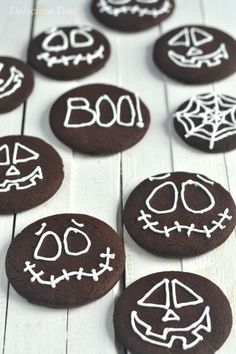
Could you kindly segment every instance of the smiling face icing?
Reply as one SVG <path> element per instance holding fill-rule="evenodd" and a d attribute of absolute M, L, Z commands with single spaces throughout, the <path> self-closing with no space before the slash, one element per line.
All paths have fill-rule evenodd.
<path fill-rule="evenodd" d="M 112 288 L 119 279 L 124 269 L 124 254 L 123 245 L 117 234 L 110 226 L 99 220 L 89 216 L 77 214 L 60 214 L 42 219 L 27 227 L 13 242 L 9 248 L 6 263 L 6 270 L 10 281 L 15 289 L 23 296 L 32 302 L 52 307 L 66 307 L 79 306 L 102 297 Z"/>
<path fill-rule="evenodd" d="M 155 253 L 163 255 L 183 256 L 204 253 L 222 243 L 227 238 L 234 228 L 235 222 L 235 205 L 230 195 L 218 184 L 201 175 L 198 175 L 178 172 L 176 173 L 159 175 L 150 178 L 139 185 L 134 191 L 129 198 L 125 208 L 125 224 L 132 237 L 142 246 Z"/>

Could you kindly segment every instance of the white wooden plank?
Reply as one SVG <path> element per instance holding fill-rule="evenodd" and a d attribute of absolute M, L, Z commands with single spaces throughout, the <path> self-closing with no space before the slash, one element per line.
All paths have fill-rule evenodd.
<path fill-rule="evenodd" d="M 1 3 L 0 22 L 0 35 L 1 49 L 0 56 L 10 56 L 18 58 L 25 61 L 26 57 L 25 47 L 21 43 L 27 43 L 30 34 L 31 18 L 25 18 L 22 16 L 14 16 L 12 13 L 12 9 L 16 4 L 16 0 L 9 0 L 9 1 Z M 7 300 L 8 283 L 5 272 L 5 254 L 12 237 L 13 227 L 13 222 L 14 218 L 13 215 L 5 216 L 1 215 L 0 218 L 0 228 L 1 232 L 0 243 L 0 250 L 1 254 L 0 261 L 0 281 L 1 285 L 0 292 L 0 343 L 1 349 L 4 342 L 5 319 Z M 6 135 L 19 134 L 21 130 L 22 119 L 23 115 L 23 105 L 9 113 L 0 115 L 0 135 L 1 137 Z M 31 6 L 31 0 L 22 0 L 22 6 Z M 16 28 L 21 28 L 21 32 L 16 35 Z"/>
<path fill-rule="evenodd" d="M 235 303 L 235 296 L 232 290 L 235 286 L 235 280 L 229 278 L 230 270 L 235 263 L 233 260 L 233 255 L 235 252 L 235 240 L 232 235 L 229 240 L 223 245 L 214 251 L 200 257 L 191 258 L 187 260 L 183 260 L 183 270 L 200 274 L 212 280 L 222 288 L 228 296 L 233 307 Z M 175 170 L 183 170 L 202 173 L 219 182 L 227 189 L 227 175 L 225 167 L 225 163 L 223 154 L 212 155 L 200 152 L 190 148 L 179 140 L 173 131 L 174 159 Z M 176 85 L 168 80 L 168 99 L 170 111 L 174 112 L 176 108 L 193 94 L 203 93 L 213 89 L 212 85 L 198 86 L 193 87 L 178 85 L 178 90 Z M 203 6 L 204 19 L 201 15 L 201 11 L 200 3 L 191 1 L 191 10 L 186 11 L 187 1 L 180 1 L 178 11 L 182 13 L 178 18 L 183 23 L 200 23 L 205 19 L 207 24 L 213 24 L 208 22 L 207 9 Z M 230 338 L 224 346 L 220 349 L 219 353 L 224 354 L 233 353 L 235 346 L 231 340 L 235 341 L 235 335 L 233 331 Z M 216 28 L 217 27 L 220 12 L 214 18 Z M 214 14 L 213 5 L 215 8 L 215 1 L 212 1 L 212 6 L 211 13 Z M 209 1 L 205 1 L 202 5 L 209 5 Z M 225 12 L 224 21 L 227 21 L 226 14 Z M 163 25 L 166 32 L 167 26 Z M 183 18 L 186 14 L 186 19 Z M 191 12 L 193 15 L 191 19 Z"/>

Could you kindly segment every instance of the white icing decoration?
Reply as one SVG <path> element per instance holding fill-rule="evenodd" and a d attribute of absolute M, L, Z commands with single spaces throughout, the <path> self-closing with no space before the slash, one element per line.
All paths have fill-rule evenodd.
<path fill-rule="evenodd" d="M 170 308 L 170 299 L 169 284 L 169 280 L 165 278 L 160 282 L 158 283 L 145 294 L 141 299 L 137 301 L 137 304 L 140 306 L 146 307 L 161 308 L 166 309 L 166 310 Z M 165 293 L 166 295 L 165 300 L 165 304 L 155 303 L 151 303 L 146 301 L 154 292 L 162 286 L 166 287 L 165 288 Z"/>
<path fill-rule="evenodd" d="M 45 61 L 48 67 L 52 67 L 59 64 L 66 66 L 73 65 L 78 65 L 82 62 L 87 62 L 90 66 L 95 60 L 104 58 L 105 47 L 102 44 L 96 49 L 92 52 L 84 53 L 80 53 L 69 55 L 64 54 L 64 55 L 59 56 L 60 52 L 68 50 L 70 47 L 74 49 L 87 48 L 91 47 L 94 43 L 94 37 L 90 34 L 91 28 L 87 27 L 79 27 L 76 29 L 72 29 L 70 33 L 68 38 L 66 33 L 62 30 L 64 29 L 53 28 L 48 32 L 46 37 L 43 42 L 42 45 L 43 52 L 37 55 L 37 59 Z M 54 46 L 49 43 L 58 36 L 63 40 L 61 45 Z M 79 35 L 85 37 L 85 41 L 79 42 L 76 41 L 76 36 Z M 56 53 L 59 55 L 52 55 Z"/>
<path fill-rule="evenodd" d="M 23 190 L 28 189 L 36 185 L 36 179 L 43 180 L 43 175 L 42 170 L 40 166 L 37 166 L 33 172 L 28 175 L 24 177 L 12 180 L 13 179 L 7 179 L 2 183 L 0 183 L 0 193 L 2 192 L 6 192 L 10 191 L 11 187 L 15 187 L 18 190 Z M 26 185 L 23 184 L 27 182 L 29 183 Z"/>
<path fill-rule="evenodd" d="M 171 175 L 172 174 L 168 173 L 167 174 L 155 176 L 149 178 L 150 181 L 160 180 L 165 179 L 170 177 Z"/>
<path fill-rule="evenodd" d="M 135 94 L 135 100 L 136 108 L 133 102 L 129 95 L 124 95 L 120 96 L 116 105 L 109 96 L 106 94 L 99 97 L 95 105 L 95 109 L 90 108 L 90 103 L 87 98 L 81 97 L 75 97 L 67 99 L 67 110 L 64 122 L 64 128 L 81 128 L 91 126 L 95 124 L 103 128 L 108 128 L 116 124 L 126 127 L 132 127 L 135 125 L 140 128 L 144 128 L 144 124 L 140 106 L 140 101 L 139 97 Z M 74 123 L 71 122 L 71 115 L 73 111 L 83 111 L 88 113 L 91 115 L 91 119 L 88 122 Z M 110 106 L 112 113 L 112 119 L 104 124 L 101 120 L 100 107 L 103 102 L 106 102 Z M 129 122 L 122 121 L 122 105 L 125 100 L 128 104 L 130 109 L 131 116 Z"/>
<path fill-rule="evenodd" d="M 76 228 L 72 227 L 69 227 L 66 231 L 64 235 L 63 243 L 64 245 L 64 249 L 67 255 L 74 256 L 79 256 L 88 252 L 91 246 L 91 241 L 85 232 L 84 232 L 77 228 L 79 227 L 83 227 L 85 225 L 77 223 L 74 219 L 70 220 L 76 225 Z M 85 248 L 82 250 L 78 252 L 73 252 L 69 250 L 68 243 L 68 237 L 70 233 L 71 232 L 78 233 L 78 234 L 83 236 L 85 239 L 87 244 Z"/>
<path fill-rule="evenodd" d="M 20 175 L 20 171 L 14 166 L 12 166 L 14 165 L 10 166 L 6 173 L 6 176 L 11 176 Z"/>
<path fill-rule="evenodd" d="M 155 188 L 146 200 L 146 202 L 145 203 L 148 209 L 156 214 L 163 214 L 170 213 L 176 210 L 178 199 L 178 191 L 176 185 L 172 182 L 168 181 L 161 184 Z M 174 200 L 173 205 L 171 208 L 164 210 L 157 210 L 157 209 L 152 207 L 150 203 L 151 199 L 156 195 L 158 191 L 164 188 L 166 186 L 172 186 L 174 193 Z"/>
<path fill-rule="evenodd" d="M 59 236 L 55 233 L 51 231 L 48 231 L 44 233 L 40 239 L 34 252 L 34 259 L 47 261 L 51 261 L 52 262 L 57 260 L 61 255 L 62 249 L 62 245 Z M 40 256 L 39 254 L 40 248 L 41 248 L 44 241 L 49 236 L 55 237 L 54 238 L 57 244 L 57 252 L 55 256 L 51 257 Z"/>
<path fill-rule="evenodd" d="M 13 163 L 16 164 L 26 162 L 33 160 L 37 160 L 39 158 L 39 154 L 31 149 L 17 142 L 15 144 L 13 155 Z M 22 158 L 17 157 L 19 153 L 20 150 L 24 152 L 25 155 L 27 152 L 28 157 Z"/>
<path fill-rule="evenodd" d="M 168 348 L 172 348 L 175 341 L 180 339 L 182 343 L 182 349 L 186 350 L 194 347 L 205 338 L 198 332 L 204 330 L 208 333 L 212 332 L 210 313 L 210 307 L 205 305 L 205 309 L 198 320 L 186 327 L 181 328 L 165 327 L 161 335 L 152 331 L 152 326 L 141 320 L 138 315 L 137 311 L 131 311 L 131 325 L 134 332 L 143 340 L 152 344 Z M 137 301 L 138 306 L 147 306 L 143 303 L 143 299 L 146 299 L 161 286 L 165 286 L 166 304 L 168 304 L 168 306 L 164 308 L 168 310 L 165 315 L 161 320 L 166 323 L 170 321 L 180 321 L 180 318 L 172 308 L 171 310 L 170 292 L 169 288 L 171 282 L 173 302 L 174 309 L 177 309 L 186 306 L 195 306 L 204 302 L 203 298 L 197 294 L 192 289 L 176 279 L 172 280 L 164 279 L 164 280 L 155 285 L 142 299 Z M 194 299 L 191 301 L 180 303 L 177 299 L 176 288 L 177 286 L 181 287 L 186 292 Z M 189 340 L 183 335 L 176 335 L 174 334 L 181 332 L 192 335 Z M 156 308 L 155 304 L 149 304 L 149 307 Z M 145 330 L 141 332 L 141 326 Z"/>
<path fill-rule="evenodd" d="M 141 18 L 147 16 L 151 17 L 156 18 L 164 14 L 169 14 L 172 9 L 172 4 L 169 0 L 165 0 L 163 4 L 159 9 L 155 7 L 151 8 L 142 6 L 140 5 L 154 4 L 159 2 L 159 0 L 136 0 L 138 4 L 132 5 L 128 5 L 132 0 L 124 1 L 126 0 L 121 0 L 117 2 L 110 0 L 100 0 L 97 4 L 100 13 L 105 13 L 111 16 L 118 17 L 118 16 L 128 14 L 135 15 Z M 119 7 L 113 5 L 120 5 Z"/>
<path fill-rule="evenodd" d="M 0 81 L 0 99 L 11 95 L 17 91 L 22 85 L 22 81 L 24 77 L 24 74 L 18 69 L 14 66 L 13 66 L 9 68 L 10 74 L 10 75 L 8 79 L 5 82 L 2 78 Z M 4 67 L 4 63 L 0 63 L 0 73 Z"/>
<path fill-rule="evenodd" d="M 186 106 L 186 108 L 181 111 L 176 112 L 174 116 L 183 127 L 185 131 L 185 138 L 197 137 L 204 140 L 208 141 L 210 150 L 214 149 L 215 143 L 228 137 L 236 134 L 236 99 L 213 92 L 214 93 L 193 96 Z M 207 127 L 211 127 L 208 131 Z"/>
<path fill-rule="evenodd" d="M 49 280 L 42 279 L 43 274 L 44 276 L 44 271 L 40 271 L 37 273 L 34 269 L 36 266 L 36 264 L 26 261 L 25 264 L 24 272 L 29 272 L 31 275 L 31 283 L 36 281 L 41 284 L 49 286 L 56 289 L 57 284 L 64 280 L 69 281 L 71 277 L 76 277 L 80 281 L 83 277 L 92 278 L 95 282 L 99 281 L 100 276 L 107 271 L 111 272 L 113 269 L 110 264 L 110 260 L 115 259 L 115 254 L 111 252 L 110 248 L 107 246 L 105 253 L 100 253 L 100 258 L 105 259 L 105 263 L 103 260 L 99 265 L 100 269 L 99 271 L 95 269 L 91 269 L 91 271 L 85 271 L 82 267 L 77 271 L 72 271 L 68 272 L 64 269 L 62 269 L 62 275 L 56 277 L 51 275 Z"/>
<path fill-rule="evenodd" d="M 183 46 L 189 48 L 186 54 L 186 56 L 181 54 L 176 53 L 174 50 L 168 50 L 168 58 L 178 66 L 186 68 L 193 68 L 200 69 L 204 64 L 208 67 L 213 67 L 217 66 L 221 64 L 223 59 L 228 60 L 229 56 L 225 43 L 221 43 L 219 47 L 213 52 L 205 55 L 203 51 L 200 47 L 205 44 L 213 41 L 214 37 L 209 33 L 199 28 L 195 27 L 188 28 L 186 27 L 179 32 L 175 35 L 167 42 L 170 47 L 174 47 Z"/>
<path fill-rule="evenodd" d="M 206 183 L 213 185 L 214 185 L 214 182 L 208 179 L 207 178 L 202 176 L 198 174 L 197 177 L 198 178 L 200 179 Z"/>
<path fill-rule="evenodd" d="M 215 205 L 215 200 L 213 196 L 207 188 L 202 184 L 196 181 L 191 180 L 187 180 L 187 181 L 182 183 L 181 196 L 181 198 L 184 208 L 190 212 L 196 214 L 203 214 L 211 210 Z M 210 200 L 210 204 L 207 207 L 197 210 L 190 208 L 187 203 L 185 197 L 185 190 L 187 185 L 198 187 L 196 188 L 200 188 L 206 193 Z"/>
<path fill-rule="evenodd" d="M 9 148 L 7 144 L 5 144 L 1 146 L 0 149 L 0 157 L 2 152 L 3 152 L 4 156 L 4 160 L 2 161 L 0 161 L 0 166 L 10 165 L 10 155 Z"/>

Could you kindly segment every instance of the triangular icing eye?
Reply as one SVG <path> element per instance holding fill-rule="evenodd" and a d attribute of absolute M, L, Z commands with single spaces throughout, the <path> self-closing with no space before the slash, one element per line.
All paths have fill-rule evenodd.
<path fill-rule="evenodd" d="M 36 231 L 35 235 L 39 236 L 42 234 L 36 248 L 35 249 L 34 254 L 34 258 L 38 260 L 51 261 L 55 261 L 61 256 L 62 250 L 62 246 L 61 241 L 58 235 L 55 233 L 51 231 L 44 232 L 45 226 L 46 228 L 46 223 L 43 223 L 41 228 L 37 233 Z M 52 256 L 43 256 L 39 254 L 41 248 L 45 240 L 50 237 L 54 238 L 54 239 L 56 243 L 56 248 L 57 252 L 56 255 Z"/>
<path fill-rule="evenodd" d="M 80 48 L 89 47 L 93 45 L 94 44 L 94 40 L 92 36 L 88 31 L 81 29 L 72 29 L 70 33 L 70 44 L 72 48 Z"/>
<path fill-rule="evenodd" d="M 10 165 L 10 160 L 9 147 L 5 144 L 0 147 L 0 166 L 9 165 Z"/>
<path fill-rule="evenodd" d="M 169 279 L 163 279 L 162 281 L 158 283 L 147 292 L 144 296 L 144 297 L 137 301 L 138 306 L 149 307 L 158 308 L 169 309 L 170 305 Z M 154 303 L 154 299 L 155 297 L 155 301 Z"/>
<path fill-rule="evenodd" d="M 64 249 L 67 255 L 74 256 L 79 256 L 88 252 L 91 246 L 91 242 L 89 238 L 86 233 L 81 230 L 81 227 L 85 226 L 82 224 L 77 223 L 73 218 L 71 221 L 77 227 L 69 227 L 66 231 L 64 235 L 64 242 L 63 240 L 64 245 Z M 75 251 L 71 251 L 69 248 L 69 237 L 71 237 L 82 238 L 83 244 L 82 249 Z"/>
<path fill-rule="evenodd" d="M 191 43 L 190 38 L 189 28 L 185 28 L 183 29 L 168 41 L 168 45 L 171 46 L 182 46 L 189 47 Z"/>
<path fill-rule="evenodd" d="M 172 212 L 176 210 L 178 199 L 178 190 L 176 186 L 173 182 L 168 181 L 161 184 L 152 191 L 152 192 L 146 200 L 146 205 L 148 209 L 156 214 L 164 214 Z M 168 196 L 170 197 L 165 199 L 168 201 L 173 199 L 173 204 L 171 201 L 171 205 L 169 205 L 162 209 L 162 210 L 158 209 L 158 204 L 161 204 L 158 202 L 164 203 L 163 198 L 158 198 L 158 196 L 164 189 L 167 194 L 168 191 Z M 166 187 L 170 188 L 167 191 Z"/>
<path fill-rule="evenodd" d="M 21 163 L 30 161 L 31 160 L 36 160 L 39 158 L 39 154 L 36 152 L 27 147 L 26 146 L 19 143 L 15 143 L 14 151 L 13 156 L 13 164 Z"/>
<path fill-rule="evenodd" d="M 178 309 L 184 307 L 189 306 L 193 306 L 204 302 L 203 299 L 190 288 L 175 278 L 173 281 L 172 279 L 172 291 L 174 307 Z M 177 300 L 180 299 L 180 292 L 181 294 L 181 300 Z"/>
<path fill-rule="evenodd" d="M 191 40 L 192 38 L 193 45 L 197 47 L 212 41 L 214 39 L 212 35 L 205 31 L 198 28 L 192 27 L 190 30 Z"/>
<path fill-rule="evenodd" d="M 69 44 L 68 39 L 66 33 L 62 30 L 56 29 L 58 28 L 54 28 L 52 29 L 51 29 L 47 36 L 44 40 L 42 44 L 42 47 L 45 51 L 50 52 L 57 52 L 66 50 L 69 48 Z M 57 44 L 53 44 L 53 42 L 58 42 Z"/>

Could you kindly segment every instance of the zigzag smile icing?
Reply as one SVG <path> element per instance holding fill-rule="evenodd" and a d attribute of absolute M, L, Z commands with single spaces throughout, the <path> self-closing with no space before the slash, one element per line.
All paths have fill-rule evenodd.
<path fill-rule="evenodd" d="M 7 179 L 2 183 L 0 185 L 0 193 L 2 192 L 6 192 L 10 191 L 10 189 L 14 187 L 18 190 L 22 190 L 27 189 L 31 187 L 36 185 L 36 179 L 41 180 L 43 179 L 43 175 L 42 170 L 40 166 L 37 166 L 33 172 L 28 175 L 24 177 L 13 180 Z"/>

